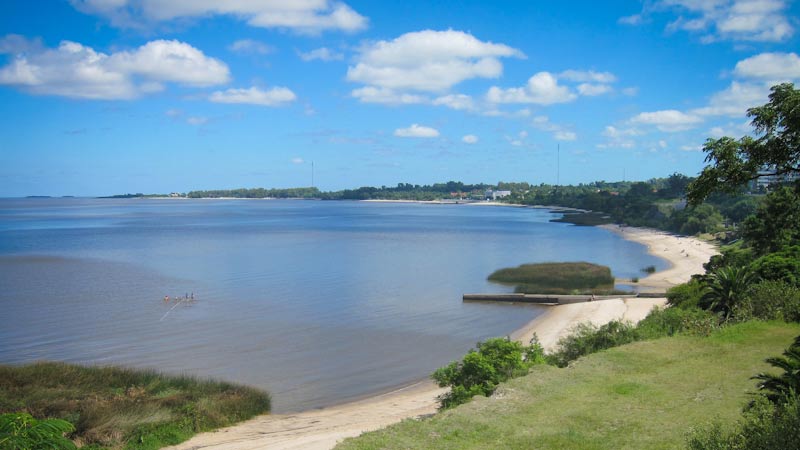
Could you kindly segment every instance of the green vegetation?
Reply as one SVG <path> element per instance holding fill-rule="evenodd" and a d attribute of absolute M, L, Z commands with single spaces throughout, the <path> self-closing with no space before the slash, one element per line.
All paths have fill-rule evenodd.
<path fill-rule="evenodd" d="M 58 419 L 48 419 L 38 420 L 26 413 L 10 413 L 0 415 L 0 449 L 19 450 L 36 450 L 41 449 L 64 450 L 71 450 L 76 449 L 75 444 L 63 435 L 74 431 L 74 426 L 66 421 Z"/>
<path fill-rule="evenodd" d="M 689 448 L 693 450 L 737 449 L 745 450 L 754 449 L 800 449 L 800 379 L 800 335 L 784 353 L 782 357 L 769 358 L 765 361 L 775 368 L 782 369 L 783 373 L 777 375 L 770 373 L 760 373 L 753 378 L 760 381 L 757 386 L 761 394 L 745 409 L 743 418 L 727 432 L 718 421 L 709 427 L 695 430 L 689 438 Z"/>
<path fill-rule="evenodd" d="M 560 294 L 585 293 L 598 293 L 610 292 L 614 285 L 614 280 L 609 267 L 583 262 L 567 262 L 563 263 L 547 263 L 525 264 L 515 268 L 501 269 L 493 273 L 488 277 L 489 281 L 506 284 L 515 285 L 517 293 Z"/>
<path fill-rule="evenodd" d="M 750 376 L 765 369 L 764 356 L 779 352 L 800 330 L 796 324 L 751 322 L 730 326 L 713 332 L 707 337 L 684 335 L 626 345 L 582 358 L 564 370 L 546 364 L 534 366 L 528 376 L 517 378 L 501 385 L 491 398 L 477 397 L 467 404 L 422 420 L 407 420 L 399 424 L 346 441 L 337 448 L 343 449 L 408 449 L 413 448 L 456 449 L 511 448 L 652 449 L 669 449 L 683 447 L 688 429 L 715 417 L 724 423 L 734 423 L 741 407 L 749 400 L 748 390 L 753 388 Z"/>
<path fill-rule="evenodd" d="M 440 409 L 447 409 L 465 403 L 475 395 L 489 396 L 494 392 L 498 384 L 512 378 L 526 374 L 529 368 L 536 364 L 544 364 L 544 352 L 538 342 L 532 342 L 530 346 L 525 347 L 518 342 L 500 338 L 495 338 L 477 344 L 477 350 L 470 350 L 461 362 L 454 362 L 435 371 L 431 377 L 442 387 L 450 386 L 451 390 L 439 397 Z"/>
<path fill-rule="evenodd" d="M 269 411 L 270 407 L 270 395 L 252 388 L 221 382 L 206 381 L 184 376 L 167 376 L 154 372 L 111 367 L 87 367 L 58 363 L 39 363 L 25 366 L 0 366 L 0 413 L 20 412 L 28 413 L 37 418 L 54 418 L 64 420 L 73 425 L 76 430 L 68 437 L 84 445 L 91 444 L 101 448 L 154 449 L 184 441 L 196 433 L 229 425 Z"/>
<path fill-rule="evenodd" d="M 654 265 L 650 265 L 641 269 L 643 273 L 652 274 L 656 272 L 656 268 Z"/>
<path fill-rule="evenodd" d="M 243 188 L 227 190 L 214 190 L 192 191 L 185 195 L 189 198 L 320 198 L 320 191 L 316 188 L 313 187 L 309 188 L 297 188 L 275 189 L 253 188 L 251 189 Z"/>

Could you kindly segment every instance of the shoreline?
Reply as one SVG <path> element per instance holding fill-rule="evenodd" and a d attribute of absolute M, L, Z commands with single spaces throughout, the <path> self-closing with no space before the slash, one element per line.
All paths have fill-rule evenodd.
<path fill-rule="evenodd" d="M 272 449 L 330 449 L 343 439 L 381 428 L 405 419 L 425 416 L 436 413 L 436 397 L 446 391 L 428 380 L 347 403 L 293 414 L 264 415 L 239 424 L 212 432 L 198 434 L 184 443 L 166 448 L 174 450 L 251 450 L 267 448 Z M 586 322 L 601 325 L 615 319 L 637 322 L 643 319 L 653 307 L 666 305 L 666 298 L 627 298 L 554 306 L 511 334 L 512 338 L 527 344 L 535 333 L 546 350 L 552 351 L 560 338 L 566 336 L 576 325 Z M 703 272 L 702 264 L 718 252 L 715 246 L 692 237 L 677 236 L 659 230 L 602 225 L 600 227 L 631 241 L 647 246 L 648 252 L 669 262 L 670 268 L 644 277 L 636 284 L 643 292 L 661 291 L 689 280 L 692 274 Z M 516 206 L 497 202 L 482 202 L 477 204 L 492 206 Z"/>

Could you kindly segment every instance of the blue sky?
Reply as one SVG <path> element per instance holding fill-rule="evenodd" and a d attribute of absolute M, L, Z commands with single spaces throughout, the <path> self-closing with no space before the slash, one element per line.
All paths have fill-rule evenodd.
<path fill-rule="evenodd" d="M 469 183 L 507 181 L 555 183 L 558 164 L 561 183 L 659 178 L 677 172 L 695 176 L 703 166 L 702 144 L 707 137 L 741 136 L 749 132 L 745 108 L 765 103 L 772 83 L 800 80 L 798 5 L 787 0 L 662 0 L 641 2 L 411 1 L 396 2 L 305 0 L 122 0 L 16 1 L 0 1 L 0 196 L 51 195 L 100 195 L 130 192 L 184 192 L 195 189 L 309 186 L 313 160 L 316 186 L 324 190 L 405 182 L 421 184 L 457 180 Z"/>

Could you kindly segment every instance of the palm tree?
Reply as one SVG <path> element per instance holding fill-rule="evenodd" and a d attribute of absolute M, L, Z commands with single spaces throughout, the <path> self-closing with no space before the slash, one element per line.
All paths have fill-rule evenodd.
<path fill-rule="evenodd" d="M 746 296 L 751 286 L 756 280 L 755 274 L 747 267 L 721 267 L 712 273 L 708 278 L 706 292 L 701 299 L 702 306 L 716 313 L 720 313 L 724 316 L 724 320 L 728 320 L 734 306 L 743 300 Z"/>
<path fill-rule="evenodd" d="M 784 371 L 781 375 L 777 375 L 761 373 L 751 378 L 759 380 L 757 386 L 760 391 L 768 391 L 765 395 L 772 403 L 778 404 L 791 396 L 797 396 L 800 392 L 800 336 L 798 336 L 790 347 L 783 352 L 784 357 L 773 357 L 766 360 L 769 364 Z"/>

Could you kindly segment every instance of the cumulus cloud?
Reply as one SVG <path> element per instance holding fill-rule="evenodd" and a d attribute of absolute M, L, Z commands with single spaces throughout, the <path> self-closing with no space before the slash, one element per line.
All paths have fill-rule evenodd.
<path fill-rule="evenodd" d="M 545 116 L 535 116 L 532 121 L 532 126 L 537 129 L 543 131 L 550 132 L 555 140 L 564 141 L 572 141 L 577 139 L 576 133 L 566 129 L 562 126 L 554 123 L 550 121 L 549 117 Z"/>
<path fill-rule="evenodd" d="M 463 81 L 476 78 L 495 78 L 501 75 L 503 67 L 499 59 L 503 57 L 525 57 L 520 51 L 505 45 L 481 41 L 470 34 L 453 30 L 442 31 L 424 30 L 404 34 L 390 41 L 380 41 L 368 44 L 361 48 L 356 58 L 356 63 L 348 68 L 347 79 L 352 82 L 361 83 L 368 87 L 398 93 L 421 92 L 444 92 Z"/>
<path fill-rule="evenodd" d="M 413 124 L 407 128 L 399 128 L 394 131 L 394 135 L 398 137 L 426 138 L 434 138 L 440 135 L 439 131 L 433 128 L 419 125 L 417 124 Z"/>
<path fill-rule="evenodd" d="M 250 39 L 244 39 L 233 42 L 228 48 L 229 50 L 236 53 L 245 54 L 256 54 L 263 55 L 271 53 L 274 49 L 270 46 L 262 42 Z"/>
<path fill-rule="evenodd" d="M 771 82 L 788 81 L 800 79 L 800 57 L 795 53 L 762 53 L 738 62 L 735 67 L 734 74 L 741 77 L 762 79 Z"/>
<path fill-rule="evenodd" d="M 711 97 L 707 106 L 692 110 L 691 113 L 704 116 L 743 116 L 748 108 L 764 103 L 768 99 L 769 91 L 769 84 L 750 83 L 733 81 L 727 89 L 716 93 Z"/>
<path fill-rule="evenodd" d="M 377 103 L 398 105 L 401 104 L 413 104 L 426 103 L 430 100 L 427 97 L 415 94 L 404 93 L 400 93 L 390 89 L 374 87 L 374 85 L 352 90 L 351 95 L 356 98 L 365 103 Z"/>
<path fill-rule="evenodd" d="M 290 89 L 283 87 L 275 87 L 265 91 L 257 87 L 235 89 L 234 88 L 223 91 L 216 91 L 209 96 L 210 101 L 218 103 L 241 104 L 248 104 L 264 106 L 281 106 L 296 100 L 296 96 Z"/>
<path fill-rule="evenodd" d="M 471 144 L 469 145 L 476 144 L 479 140 L 480 139 L 476 136 L 471 134 L 469 134 L 462 137 L 462 142 L 466 144 Z"/>
<path fill-rule="evenodd" d="M 581 83 L 576 87 L 580 95 L 589 96 L 596 96 L 611 92 L 612 90 L 611 86 L 604 84 Z"/>
<path fill-rule="evenodd" d="M 307 62 L 311 61 L 318 60 L 326 62 L 335 61 L 344 59 L 344 54 L 331 50 L 326 47 L 320 47 L 322 48 L 315 49 L 305 53 L 301 52 L 297 52 L 302 60 Z"/>
<path fill-rule="evenodd" d="M 602 72 L 574 70 L 570 69 L 560 73 L 558 77 L 577 82 L 588 82 L 606 84 L 615 82 L 617 79 L 615 75 L 609 72 Z"/>
<path fill-rule="evenodd" d="M 476 109 L 475 103 L 471 96 L 463 94 L 453 94 L 451 95 L 442 96 L 433 100 L 431 104 L 438 106 L 444 106 L 456 110 L 462 110 L 471 111 Z"/>
<path fill-rule="evenodd" d="M 696 115 L 688 114 L 675 110 L 662 110 L 653 112 L 643 112 L 630 119 L 630 123 L 637 124 L 650 125 L 655 126 L 658 130 L 666 132 L 674 132 L 687 130 L 694 127 L 704 120 Z"/>
<path fill-rule="evenodd" d="M 680 14 L 678 18 L 669 23 L 667 27 L 668 32 L 679 30 L 702 34 L 701 40 L 706 43 L 721 40 L 768 42 L 779 42 L 787 40 L 794 34 L 794 29 L 786 12 L 787 2 L 783 0 L 662 0 L 652 3 L 647 3 L 641 14 L 620 18 L 617 22 L 630 25 L 638 25 L 645 22 L 644 16 L 654 13 L 666 11 Z"/>
<path fill-rule="evenodd" d="M 328 30 L 337 30 L 353 32 L 366 28 L 368 20 L 344 3 L 328 0 L 308 0 L 304 1 L 286 0 L 259 0 L 237 1 L 199 0 L 70 0 L 74 7 L 82 12 L 101 16 L 109 19 L 114 26 L 125 27 L 137 27 L 150 22 L 158 22 L 184 18 L 200 18 L 215 15 L 226 15 L 243 20 L 251 26 L 266 28 L 282 28 L 304 33 L 316 34 Z"/>
<path fill-rule="evenodd" d="M 492 103 L 528 103 L 544 105 L 569 102 L 577 98 L 577 95 L 570 91 L 568 87 L 559 84 L 555 76 L 548 72 L 539 72 L 531 77 L 526 85 L 522 87 L 505 89 L 494 86 L 490 88 L 486 95 L 487 100 Z"/>
<path fill-rule="evenodd" d="M 37 51 L 17 54 L 13 60 L 0 69 L 0 84 L 11 85 L 35 94 L 56 95 L 75 98 L 98 99 L 132 99 L 145 94 L 164 90 L 164 83 L 170 82 L 193 87 L 203 87 L 227 83 L 230 79 L 229 69 L 223 62 L 205 55 L 199 50 L 186 43 L 174 40 L 157 40 L 146 43 L 134 50 L 106 54 L 72 41 L 62 41 L 56 49 L 41 48 Z"/>

